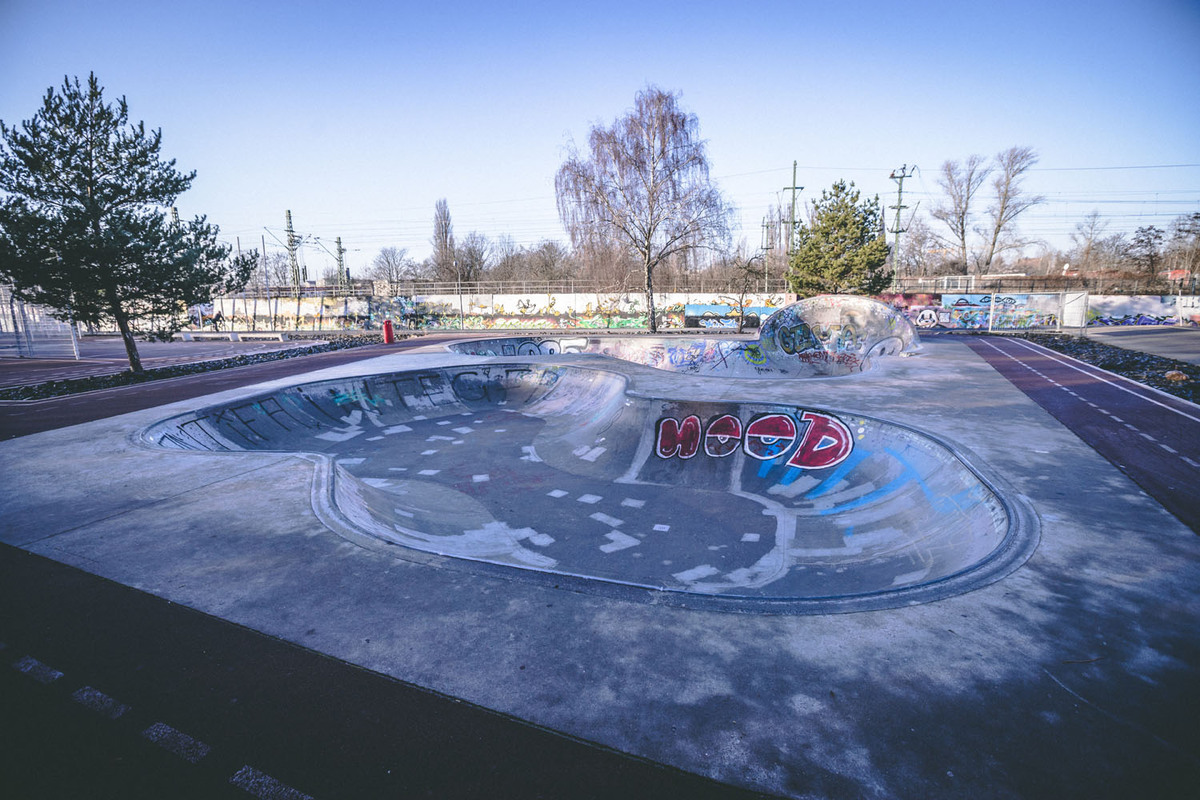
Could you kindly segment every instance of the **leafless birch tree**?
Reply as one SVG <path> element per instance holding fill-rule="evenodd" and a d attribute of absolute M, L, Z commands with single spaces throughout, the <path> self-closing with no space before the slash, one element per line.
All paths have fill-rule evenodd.
<path fill-rule="evenodd" d="M 680 109 L 677 95 L 651 86 L 636 94 L 634 108 L 609 127 L 595 126 L 590 130 L 587 154 L 582 154 L 570 144 L 568 157 L 555 176 L 559 214 L 576 250 L 606 239 L 619 241 L 638 255 L 644 273 L 650 331 L 657 330 L 653 283 L 655 268 L 674 255 L 723 242 L 728 237 L 728 209 L 720 192 L 710 178 L 704 140 L 700 140 L 698 117 Z"/>

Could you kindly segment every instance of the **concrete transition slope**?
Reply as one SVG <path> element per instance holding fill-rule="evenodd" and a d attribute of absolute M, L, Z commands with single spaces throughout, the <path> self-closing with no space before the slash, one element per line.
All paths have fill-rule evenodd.
<path fill-rule="evenodd" d="M 312 454 L 319 465 L 312 504 L 326 524 L 351 540 L 418 558 L 450 556 L 466 567 L 605 593 L 660 592 L 663 600 L 685 605 L 808 613 L 887 607 L 940 598 L 1000 578 L 1022 564 L 1037 544 L 1037 527 L 1023 502 L 1008 498 L 995 481 L 934 438 L 898 423 L 804 406 L 686 400 L 632 395 L 622 374 L 578 365 L 488 362 L 338 379 L 295 386 L 159 421 L 141 434 L 142 443 L 158 448 L 222 451 L 282 451 Z"/>
<path fill-rule="evenodd" d="M 806 299 L 780 309 L 764 322 L 757 338 L 654 336 L 592 337 L 584 336 L 537 337 L 523 336 L 484 339 L 450 344 L 447 349 L 458 353 L 495 356 L 570 353 L 594 353 L 672 371 L 701 375 L 776 378 L 844 375 L 868 369 L 875 357 L 911 353 L 919 348 L 918 332 L 904 315 L 888 305 L 866 297 L 828 295 Z"/>

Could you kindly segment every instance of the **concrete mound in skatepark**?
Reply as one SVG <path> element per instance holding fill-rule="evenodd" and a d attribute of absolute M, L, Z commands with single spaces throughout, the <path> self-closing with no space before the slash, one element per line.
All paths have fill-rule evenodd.
<path fill-rule="evenodd" d="M 326 524 L 357 541 L 369 540 L 537 580 L 572 581 L 609 591 L 650 590 L 681 602 L 703 602 L 735 609 L 777 608 L 799 614 L 900 605 L 957 593 L 1006 574 L 1028 558 L 1038 535 L 1027 511 L 950 447 L 921 432 L 879 419 L 800 405 L 694 401 L 629 395 L 620 373 L 577 366 L 522 363 L 489 363 L 362 376 L 300 385 L 167 419 L 146 429 L 141 439 L 154 447 L 218 452 L 273 451 L 312 455 L 319 464 L 312 505 Z"/>
<path fill-rule="evenodd" d="M 869 369 L 874 358 L 911 353 L 919 349 L 919 337 L 913 324 L 901 313 L 886 304 L 865 297 L 825 295 L 803 300 L 780 309 L 765 321 L 756 338 L 661 336 L 513 336 L 452 343 L 446 347 L 453 352 L 487 356 L 550 355 L 561 353 L 593 353 L 671 371 L 701 375 L 737 377 L 819 377 L 845 375 Z"/>

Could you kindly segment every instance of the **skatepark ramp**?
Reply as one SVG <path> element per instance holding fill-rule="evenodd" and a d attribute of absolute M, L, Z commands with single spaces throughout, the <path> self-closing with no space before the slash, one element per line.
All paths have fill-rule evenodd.
<path fill-rule="evenodd" d="M 922 432 L 883 420 L 821 408 L 758 403 L 706 402 L 629 395 L 625 376 L 608 370 L 555 364 L 489 363 L 405 371 L 302 384 L 165 419 L 143 432 L 141 441 L 156 448 L 217 453 L 228 459 L 248 451 L 290 452 L 316 459 L 321 475 L 312 503 L 327 525 L 357 541 L 457 559 L 473 567 L 604 591 L 627 591 L 739 610 L 770 609 L 793 613 L 853 610 L 926 601 L 997 579 L 1025 561 L 1037 540 L 1030 514 L 951 448 Z"/>

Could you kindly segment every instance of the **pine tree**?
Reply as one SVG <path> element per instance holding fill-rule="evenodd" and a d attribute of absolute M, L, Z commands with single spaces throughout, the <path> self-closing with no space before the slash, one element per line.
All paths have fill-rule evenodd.
<path fill-rule="evenodd" d="M 883 234 L 882 213 L 878 197 L 860 202 L 860 194 L 852 182 L 838 181 L 815 202 L 808 225 L 799 230 L 797 248 L 792 255 L 788 279 L 794 291 L 804 297 L 820 294 L 878 294 L 891 283 L 893 272 L 881 269 L 887 260 L 888 248 Z"/>
<path fill-rule="evenodd" d="M 176 170 L 174 160 L 160 160 L 161 130 L 147 131 L 144 123 L 129 124 L 126 99 L 107 104 L 94 73 L 82 87 L 78 78 L 65 80 L 59 92 L 49 88 L 35 117 L 11 128 L 0 122 L 0 279 L 11 282 L 18 297 L 53 309 L 59 317 L 96 325 L 115 323 L 123 338 L 132 371 L 142 373 L 134 334 L 148 332 L 163 338 L 181 327 L 187 306 L 207 301 L 216 292 L 238 291 L 245 285 L 258 254 L 229 259 L 229 246 L 217 242 L 218 229 L 201 217 L 182 222 L 168 218 L 168 210 L 196 176 Z"/>

